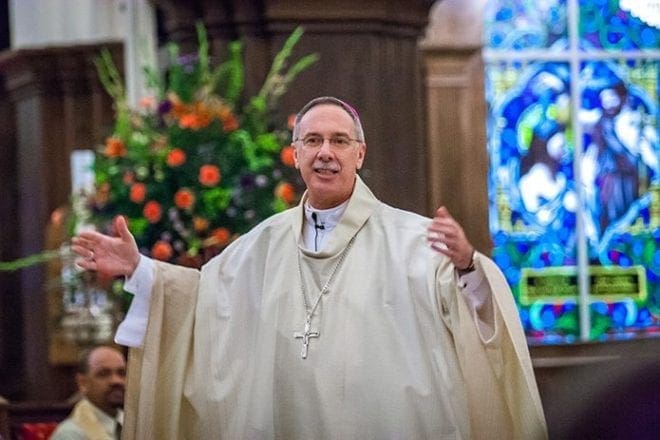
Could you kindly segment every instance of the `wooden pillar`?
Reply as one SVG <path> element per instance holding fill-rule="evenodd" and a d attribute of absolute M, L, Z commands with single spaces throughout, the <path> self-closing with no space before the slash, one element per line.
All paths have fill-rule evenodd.
<path fill-rule="evenodd" d="M 16 151 L 15 122 L 13 106 L 4 87 L 4 78 L 0 75 L 0 186 L 1 190 L 0 203 L 0 261 L 9 261 L 18 257 L 17 243 L 16 238 L 18 234 L 17 210 L 18 190 L 16 183 Z M 20 329 L 22 320 L 19 313 L 20 305 L 18 274 L 7 272 L 0 272 L 0 369 L 3 377 L 16 378 L 20 373 L 21 367 L 20 362 L 21 348 L 17 342 L 22 340 Z M 2 379 L 0 383 L 0 395 L 12 396 L 17 392 L 19 386 L 18 381 Z"/>
<path fill-rule="evenodd" d="M 428 165 L 429 188 L 428 197 L 429 208 L 445 204 L 463 226 L 468 236 L 477 249 L 487 254 L 493 250 L 488 224 L 488 192 L 487 184 L 488 162 L 486 139 L 486 108 L 484 86 L 484 68 L 481 56 L 481 37 L 483 0 L 447 0 L 434 6 L 426 37 L 421 45 L 424 59 L 427 107 Z"/>
<path fill-rule="evenodd" d="M 245 43 L 246 93 L 256 94 L 264 79 L 273 57 L 296 26 L 303 26 L 305 34 L 296 48 L 294 56 L 315 52 L 321 56 L 319 62 L 299 77 L 281 101 L 280 109 L 283 115 L 297 112 L 308 100 L 321 95 L 332 95 L 346 100 L 356 107 L 362 117 L 368 148 L 367 156 L 362 176 L 381 199 L 396 206 L 427 214 L 426 156 L 424 140 L 425 113 L 417 42 L 426 25 L 431 1 L 375 0 L 356 2 L 349 0 L 312 0 L 303 2 L 292 0 L 231 1 L 221 2 L 206 0 L 183 2 L 172 0 L 157 0 L 156 4 L 162 15 L 167 39 L 187 45 L 194 40 L 194 21 L 200 19 L 204 22 L 212 39 L 215 53 L 219 54 L 229 40 L 239 37 Z"/>
<path fill-rule="evenodd" d="M 3 214 L 2 221 L 12 232 L 11 240 L 2 238 L 3 256 L 21 257 L 37 253 L 44 249 L 46 228 L 51 214 L 57 207 L 67 204 L 71 193 L 70 158 L 71 150 L 93 148 L 100 143 L 111 128 L 113 119 L 111 100 L 102 89 L 92 59 L 99 54 L 100 45 L 89 45 L 63 48 L 28 49 L 6 52 L 0 55 L 0 74 L 4 80 L 4 93 L 10 103 L 13 139 L 2 139 L 2 162 L 11 164 L 10 178 L 2 180 L 12 198 L 8 216 Z M 50 321 L 43 266 L 22 269 L 14 277 L 9 308 L 0 310 L 0 321 L 11 320 L 13 326 L 0 328 L 3 333 L 2 340 L 20 349 L 20 353 L 10 353 L 18 356 L 18 365 L 10 371 L 13 377 L 3 377 L 2 383 L 14 384 L 10 392 L 0 391 L 13 400 L 20 399 L 53 399 L 67 397 L 72 390 L 72 374 L 50 367 L 48 360 L 48 332 Z M 121 60 L 121 46 L 116 43 L 108 46 L 117 60 Z"/>

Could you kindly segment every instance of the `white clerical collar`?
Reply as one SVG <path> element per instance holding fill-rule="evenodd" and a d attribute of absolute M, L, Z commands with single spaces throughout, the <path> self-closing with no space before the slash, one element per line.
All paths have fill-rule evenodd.
<path fill-rule="evenodd" d="M 347 207 L 349 200 L 346 200 L 345 202 L 335 207 L 327 209 L 317 209 L 311 206 L 307 200 L 304 204 L 305 220 L 305 225 L 303 229 L 303 234 L 304 244 L 307 249 L 313 250 L 318 252 L 322 249 L 326 239 L 339 222 Z"/>

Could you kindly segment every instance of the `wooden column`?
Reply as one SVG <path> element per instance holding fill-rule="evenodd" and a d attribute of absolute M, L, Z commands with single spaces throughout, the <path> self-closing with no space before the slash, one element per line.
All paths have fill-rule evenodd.
<path fill-rule="evenodd" d="M 9 214 L 3 213 L 1 230 L 10 230 L 11 237 L 2 236 L 2 256 L 21 257 L 37 253 L 44 249 L 46 226 L 53 210 L 68 203 L 71 189 L 70 166 L 69 159 L 73 149 L 93 148 L 101 142 L 112 127 L 113 113 L 110 99 L 102 89 L 92 59 L 99 54 L 100 45 L 89 45 L 63 48 L 29 49 L 5 52 L 0 55 L 0 74 L 4 80 L 4 93 L 10 103 L 9 109 L 4 108 L 11 123 L 3 121 L 3 130 L 8 130 L 13 136 L 1 139 L 2 163 L 11 164 L 7 174 L 11 177 L 3 179 L 4 188 L 10 196 Z M 53 399 L 66 397 L 73 389 L 71 372 L 52 368 L 48 361 L 48 329 L 51 325 L 44 283 L 44 268 L 40 266 L 22 270 L 12 276 L 11 292 L 2 292 L 11 297 L 8 308 L 0 309 L 0 321 L 11 320 L 12 326 L 0 328 L 1 340 L 10 348 L 5 350 L 13 359 L 10 377 L 5 376 L 1 382 L 8 390 L 0 389 L 0 393 L 12 399 Z M 109 45 L 117 60 L 121 60 L 121 45 Z"/>
<path fill-rule="evenodd" d="M 434 6 L 426 37 L 421 45 L 424 59 L 427 107 L 428 165 L 429 188 L 428 203 L 430 208 L 445 204 L 463 226 L 468 236 L 477 249 L 489 255 L 492 247 L 488 224 L 488 202 L 487 183 L 488 161 L 486 142 L 486 108 L 484 86 L 484 68 L 481 56 L 482 1 L 447 0 Z"/>
<path fill-rule="evenodd" d="M 160 0 L 154 2 L 160 9 L 167 38 L 191 47 L 194 37 L 194 23 L 198 18 L 204 22 L 213 41 L 213 50 L 219 55 L 229 40 L 240 37 L 245 46 L 246 92 L 256 94 L 264 79 L 273 57 L 289 34 L 300 24 L 306 31 L 295 51 L 295 57 L 316 51 L 321 60 L 298 78 L 281 102 L 282 116 L 297 112 L 308 100 L 321 95 L 332 95 L 346 100 L 356 107 L 362 117 L 368 148 L 367 158 L 361 175 L 381 199 L 396 206 L 427 214 L 426 156 L 424 141 L 425 113 L 417 42 L 427 23 L 428 10 L 433 2 L 426 0 L 372 0 L 357 2 L 350 0 L 312 0 L 303 2 L 292 0 L 238 0 L 223 2 L 200 0 L 187 2 Z"/>
<path fill-rule="evenodd" d="M 16 148 L 14 108 L 4 87 L 4 79 L 0 74 L 0 186 L 1 190 L 0 203 L 0 261 L 9 261 L 18 258 L 17 239 L 19 225 L 17 218 L 18 189 L 16 185 Z M 18 273 L 0 272 L 0 370 L 5 377 L 16 378 L 20 373 L 21 368 L 20 361 L 21 352 L 20 345 L 16 342 L 22 340 L 20 329 L 22 321 L 19 312 L 20 304 Z M 0 383 L 0 395 L 12 396 L 19 390 L 17 381 L 2 379 Z"/>

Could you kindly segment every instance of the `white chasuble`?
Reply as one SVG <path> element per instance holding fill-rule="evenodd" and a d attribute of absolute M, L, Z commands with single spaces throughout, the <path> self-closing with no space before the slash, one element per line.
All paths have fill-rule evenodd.
<path fill-rule="evenodd" d="M 130 350 L 124 439 L 498 439 L 546 438 L 545 422 L 528 352 L 511 294 L 501 273 L 490 259 L 478 253 L 474 262 L 481 267 L 493 293 L 493 335 L 485 340 L 460 288 L 454 268 L 447 258 L 430 249 L 425 238 L 429 219 L 385 205 L 358 179 L 345 213 L 320 252 L 307 251 L 301 244 L 303 205 L 271 217 L 246 234 L 198 271 L 158 262 L 144 347 Z M 303 338 L 306 317 L 327 282 L 327 288 L 309 321 L 309 338 Z"/>

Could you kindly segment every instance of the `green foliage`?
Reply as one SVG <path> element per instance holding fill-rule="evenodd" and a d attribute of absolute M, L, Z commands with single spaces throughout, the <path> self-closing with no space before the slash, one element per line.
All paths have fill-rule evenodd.
<path fill-rule="evenodd" d="M 61 258 L 60 250 L 49 250 L 51 251 L 46 251 L 8 262 L 0 262 L 0 272 L 4 271 L 8 271 L 10 272 L 19 270 L 28 267 L 49 262 Z"/>

